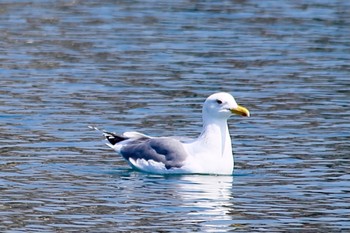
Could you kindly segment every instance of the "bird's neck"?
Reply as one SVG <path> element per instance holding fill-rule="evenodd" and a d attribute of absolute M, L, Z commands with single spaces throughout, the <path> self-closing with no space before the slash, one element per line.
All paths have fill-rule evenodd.
<path fill-rule="evenodd" d="M 226 119 L 203 119 L 203 129 L 201 134 L 199 138 L 205 145 L 206 146 L 216 149 L 218 153 L 222 156 L 232 156 L 232 149 L 231 140 Z"/>

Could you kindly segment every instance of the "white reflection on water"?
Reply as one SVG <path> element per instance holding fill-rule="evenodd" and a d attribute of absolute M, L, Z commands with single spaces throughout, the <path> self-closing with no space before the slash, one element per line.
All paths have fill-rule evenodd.
<path fill-rule="evenodd" d="M 180 197 L 184 200 L 184 205 L 196 211 L 190 212 L 188 214 L 189 220 L 201 222 L 201 231 L 206 232 L 213 232 L 226 231 L 228 226 L 232 219 L 229 214 L 231 206 L 232 200 L 231 190 L 232 191 L 233 176 L 185 176 L 180 179 L 184 182 L 179 182 L 178 186 Z"/>

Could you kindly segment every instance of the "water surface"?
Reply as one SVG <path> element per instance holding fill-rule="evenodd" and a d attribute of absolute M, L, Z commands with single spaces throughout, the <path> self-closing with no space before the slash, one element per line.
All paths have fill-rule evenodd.
<path fill-rule="evenodd" d="M 350 96 L 350 1 L 222 1 L 218 2 L 172 1 L 125 2 L 117 1 L 17 1 L 0 3 L 0 218 L 0 232 L 233 232 L 350 232 L 350 164 L 349 160 L 350 118 L 349 102 Z M 218 91 L 227 91 L 234 95 L 238 103 L 247 107 L 252 113 L 251 119 L 232 117 L 229 122 L 235 157 L 235 176 L 161 176 L 139 173 L 130 169 L 124 161 L 105 146 L 100 135 L 87 127 L 91 125 L 117 132 L 136 130 L 153 135 L 197 136 L 201 128 L 201 105 L 207 96 Z"/>

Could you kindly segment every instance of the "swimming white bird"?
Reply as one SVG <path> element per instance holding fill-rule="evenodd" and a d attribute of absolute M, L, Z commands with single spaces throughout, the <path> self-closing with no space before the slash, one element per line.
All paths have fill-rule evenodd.
<path fill-rule="evenodd" d="M 227 123 L 227 119 L 233 114 L 249 117 L 251 113 L 244 107 L 238 105 L 233 97 L 229 93 L 221 92 L 210 95 L 205 101 L 202 109 L 203 127 L 201 134 L 197 139 L 191 140 L 183 140 L 173 137 L 153 137 L 136 132 L 125 132 L 121 135 L 108 132 L 104 132 L 104 135 L 108 141 L 107 145 L 113 149 L 125 159 L 132 167 L 145 172 L 160 174 L 187 174 L 191 173 L 202 174 L 213 174 L 232 175 L 234 166 L 234 160 L 232 152 L 232 145 Z"/>

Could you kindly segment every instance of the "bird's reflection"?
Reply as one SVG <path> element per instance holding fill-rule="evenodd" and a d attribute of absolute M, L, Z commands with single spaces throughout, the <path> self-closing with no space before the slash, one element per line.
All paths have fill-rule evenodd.
<path fill-rule="evenodd" d="M 232 196 L 231 194 L 232 190 L 233 176 L 196 176 L 190 175 L 188 176 L 182 176 L 181 179 L 177 186 L 178 190 L 177 194 L 181 197 L 184 206 L 192 208 L 192 210 L 189 214 L 192 219 L 202 222 L 202 227 L 204 227 L 206 231 L 214 230 L 223 227 L 227 227 L 227 224 L 230 222 L 231 218 L 229 214 L 232 203 Z"/>

